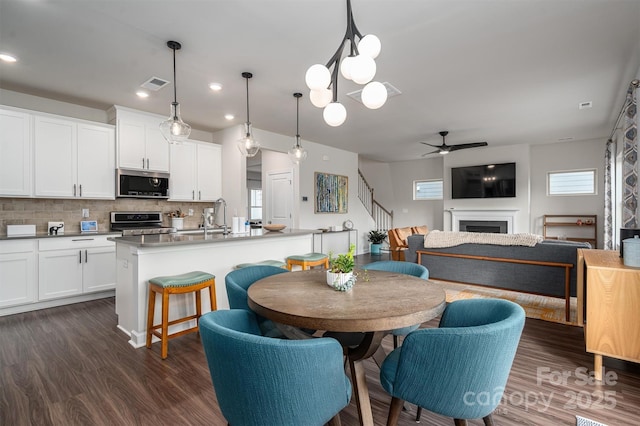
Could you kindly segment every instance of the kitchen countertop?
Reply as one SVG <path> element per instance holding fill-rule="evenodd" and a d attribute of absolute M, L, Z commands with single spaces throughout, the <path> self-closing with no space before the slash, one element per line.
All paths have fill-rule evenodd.
<path fill-rule="evenodd" d="M 115 235 L 113 236 L 121 235 L 121 232 L 107 231 L 100 231 L 96 232 L 66 232 L 63 234 L 54 235 L 50 235 L 45 232 L 39 232 L 33 235 L 22 235 L 8 236 L 5 234 L 0 234 L 0 241 L 4 241 L 26 239 L 56 238 L 71 237 L 89 237 L 94 236 Z"/>
<path fill-rule="evenodd" d="M 208 233 L 205 237 L 204 232 L 194 233 L 187 233 L 181 232 L 166 234 L 145 235 L 120 237 L 111 237 L 110 240 L 120 243 L 138 247 L 157 247 L 183 245 L 221 243 L 231 241 L 237 241 L 253 239 L 274 238 L 320 233 L 320 231 L 315 229 L 311 230 L 305 229 L 286 229 L 282 231 L 271 232 L 261 229 L 252 229 L 250 233 L 230 234 L 224 235 L 219 232 Z"/>

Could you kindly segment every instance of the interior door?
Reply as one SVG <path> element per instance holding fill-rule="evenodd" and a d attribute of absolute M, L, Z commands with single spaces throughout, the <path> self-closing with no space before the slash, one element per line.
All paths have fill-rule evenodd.
<path fill-rule="evenodd" d="M 277 171 L 267 172 L 266 193 L 267 200 L 265 222 L 263 223 L 272 224 L 282 224 L 291 229 L 293 222 L 293 170 L 286 171 Z"/>

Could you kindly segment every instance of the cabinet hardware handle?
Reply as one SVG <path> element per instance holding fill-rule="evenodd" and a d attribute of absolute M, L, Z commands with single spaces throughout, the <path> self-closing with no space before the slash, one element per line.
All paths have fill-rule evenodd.
<path fill-rule="evenodd" d="M 145 158 L 142 158 L 142 166 L 144 170 L 145 167 Z"/>
<path fill-rule="evenodd" d="M 201 192 L 199 189 L 199 195 L 198 200 L 199 200 L 203 199 L 201 197 Z"/>
<path fill-rule="evenodd" d="M 79 196 L 82 197 L 82 184 L 80 184 L 79 187 Z"/>
<path fill-rule="evenodd" d="M 89 262 L 88 261 L 88 250 L 85 249 L 85 263 Z"/>
<path fill-rule="evenodd" d="M 76 184 L 74 184 L 73 187 L 73 195 L 75 198 L 76 194 Z"/>
<path fill-rule="evenodd" d="M 72 241 L 92 241 L 95 239 L 93 238 L 82 238 L 78 239 L 72 239 Z"/>
<path fill-rule="evenodd" d="M 147 169 L 151 168 L 149 166 L 149 160 L 147 157 L 146 161 L 147 165 Z"/>
<path fill-rule="evenodd" d="M 82 252 L 83 251 L 79 250 L 79 262 L 81 265 L 82 261 Z"/>
<path fill-rule="evenodd" d="M 195 190 L 192 190 L 192 200 L 195 200 Z"/>

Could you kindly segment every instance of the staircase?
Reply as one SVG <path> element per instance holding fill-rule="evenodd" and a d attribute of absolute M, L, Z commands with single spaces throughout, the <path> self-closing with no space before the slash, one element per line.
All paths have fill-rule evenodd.
<path fill-rule="evenodd" d="M 393 227 L 393 211 L 388 211 L 374 199 L 374 191 L 373 189 L 366 180 L 360 170 L 358 170 L 358 196 L 361 201 L 375 222 L 375 229 L 378 230 L 387 231 Z"/>

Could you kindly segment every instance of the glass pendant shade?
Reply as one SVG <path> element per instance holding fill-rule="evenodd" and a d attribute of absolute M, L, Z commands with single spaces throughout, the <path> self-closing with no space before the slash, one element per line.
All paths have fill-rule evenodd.
<path fill-rule="evenodd" d="M 176 102 L 172 102 L 171 107 L 171 113 L 170 118 L 160 124 L 161 132 L 163 136 L 169 143 L 173 144 L 182 142 L 188 138 L 192 128 L 180 118 L 180 105 Z"/>
<path fill-rule="evenodd" d="M 333 95 L 331 89 L 326 89 L 314 90 L 310 90 L 310 97 L 311 103 L 315 106 L 319 108 L 323 108 L 327 106 L 332 100 Z"/>
<path fill-rule="evenodd" d="M 383 84 L 379 82 L 370 82 L 363 88 L 361 96 L 362 101 L 365 106 L 370 109 L 377 109 L 384 105 L 387 99 L 387 90 Z"/>
<path fill-rule="evenodd" d="M 361 84 L 365 84 L 369 82 L 374 78 L 376 71 L 376 62 L 370 57 L 362 54 L 355 57 L 350 68 L 351 76 L 352 80 L 356 83 Z"/>
<path fill-rule="evenodd" d="M 305 81 L 307 85 L 311 90 L 315 90 L 326 89 L 331 82 L 331 74 L 328 68 L 321 64 L 313 64 L 307 71 L 305 77 Z"/>
<path fill-rule="evenodd" d="M 347 113 L 345 107 L 341 103 L 337 102 L 332 102 L 324 108 L 323 117 L 326 123 L 332 127 L 336 127 L 342 125 L 346 119 Z"/>
<path fill-rule="evenodd" d="M 288 155 L 290 159 L 293 163 L 298 164 L 303 161 L 307 159 L 307 152 L 300 144 L 300 137 L 296 135 L 296 142 L 294 146 L 288 150 Z"/>
<path fill-rule="evenodd" d="M 237 144 L 239 150 L 243 155 L 247 157 L 251 157 L 255 156 L 258 152 L 260 148 L 260 143 L 256 140 L 254 138 L 251 131 L 251 123 L 245 123 L 245 136 L 240 139 Z"/>
<path fill-rule="evenodd" d="M 374 60 L 379 54 L 381 50 L 381 43 L 378 37 L 372 34 L 368 34 L 359 41 L 358 46 L 358 50 L 359 54 L 371 57 Z"/>

